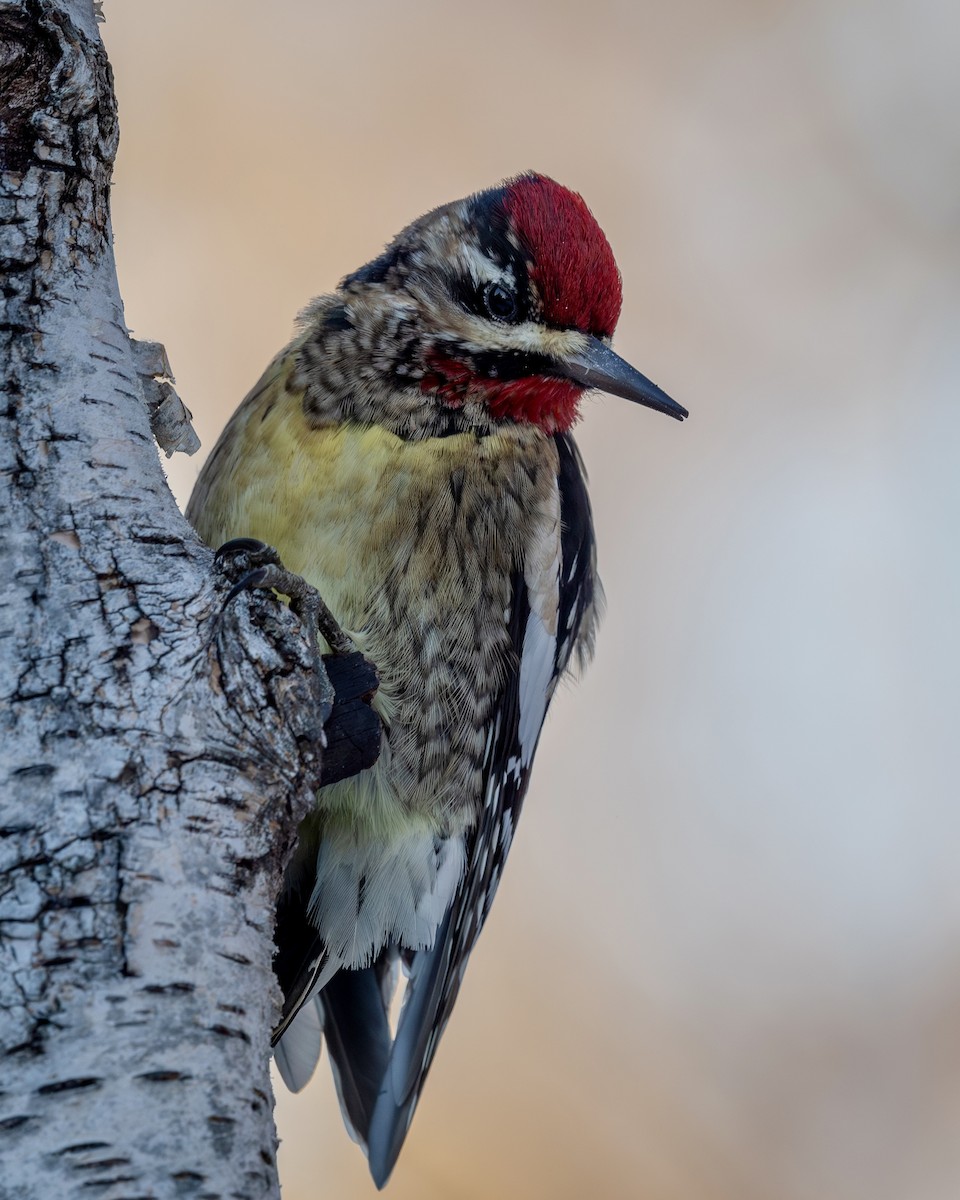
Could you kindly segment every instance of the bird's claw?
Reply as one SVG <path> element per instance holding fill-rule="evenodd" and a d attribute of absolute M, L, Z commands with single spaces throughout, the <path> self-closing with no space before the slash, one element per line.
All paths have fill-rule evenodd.
<path fill-rule="evenodd" d="M 243 591 L 253 589 L 270 589 L 289 598 L 290 607 L 301 620 L 317 653 L 316 636 L 319 630 L 334 654 L 348 654 L 356 652 L 356 646 L 340 626 L 316 589 L 304 579 L 283 567 L 279 554 L 273 547 L 251 538 L 236 538 L 225 543 L 216 551 L 215 562 L 229 577 L 235 575 L 238 570 L 244 573 L 233 585 L 224 602 L 224 608 Z"/>

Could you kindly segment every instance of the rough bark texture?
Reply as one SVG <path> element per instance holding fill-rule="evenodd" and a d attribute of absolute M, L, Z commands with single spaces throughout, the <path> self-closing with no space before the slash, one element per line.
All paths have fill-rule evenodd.
<path fill-rule="evenodd" d="M 91 0 L 0 0 L 0 366 L 0 515 L 0 1197 L 258 1197 L 278 1195 L 267 1044 L 277 999 L 271 970 L 273 897 L 297 819 L 307 810 L 319 776 L 321 728 L 332 699 L 328 683 L 312 670 L 306 639 L 293 614 L 262 593 L 242 594 L 223 609 L 226 586 L 179 513 L 162 477 L 150 422 L 151 384 L 125 328 L 112 255 L 107 192 L 117 139 L 116 102 Z"/>

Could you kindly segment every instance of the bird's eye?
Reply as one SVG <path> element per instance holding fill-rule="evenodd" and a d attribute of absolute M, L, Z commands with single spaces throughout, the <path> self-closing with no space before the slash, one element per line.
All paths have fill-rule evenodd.
<path fill-rule="evenodd" d="M 517 314 L 517 299 L 514 291 L 502 282 L 491 282 L 486 285 L 483 293 L 484 305 L 490 317 L 497 321 L 508 322 L 514 319 Z"/>

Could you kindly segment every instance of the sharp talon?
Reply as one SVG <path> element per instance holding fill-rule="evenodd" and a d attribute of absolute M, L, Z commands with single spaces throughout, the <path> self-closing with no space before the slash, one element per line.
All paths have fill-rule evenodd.
<path fill-rule="evenodd" d="M 261 586 L 268 576 L 268 569 L 263 566 L 247 572 L 231 589 L 224 601 L 225 608 L 235 597 L 243 591 Z"/>
<path fill-rule="evenodd" d="M 289 598 L 291 608 L 301 620 L 314 644 L 318 632 L 323 636 L 333 653 L 340 655 L 354 653 L 356 648 L 352 641 L 343 631 L 316 589 L 302 578 L 285 569 L 276 550 L 257 539 L 242 537 L 225 542 L 216 552 L 215 562 L 228 576 L 243 568 L 247 568 L 241 578 L 234 583 L 224 601 L 224 608 L 244 590 L 262 587 L 271 588 Z"/>

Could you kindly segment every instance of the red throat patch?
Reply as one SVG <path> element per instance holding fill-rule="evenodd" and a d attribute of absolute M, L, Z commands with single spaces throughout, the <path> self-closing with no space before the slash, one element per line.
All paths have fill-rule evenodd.
<path fill-rule="evenodd" d="M 541 299 L 545 320 L 558 326 L 578 329 L 599 337 L 610 337 L 615 329 L 622 303 L 621 279 L 610 245 L 582 197 L 543 175 L 529 173 L 506 186 L 504 208 L 529 257 L 529 273 Z"/>
<path fill-rule="evenodd" d="M 495 420 L 507 419 L 535 424 L 549 435 L 569 431 L 578 418 L 578 404 L 584 389 L 573 381 L 543 376 L 533 376 L 507 381 L 477 378 L 466 364 L 436 353 L 429 358 L 430 369 L 421 382 L 421 391 L 436 393 L 448 408 L 458 409 L 471 398 L 482 400 Z"/>
<path fill-rule="evenodd" d="M 578 404 L 583 392 L 582 387 L 568 380 L 537 376 L 502 382 L 486 381 L 487 405 L 492 416 L 499 419 L 506 418 L 535 425 L 548 435 L 569 431 L 578 418 Z"/>

